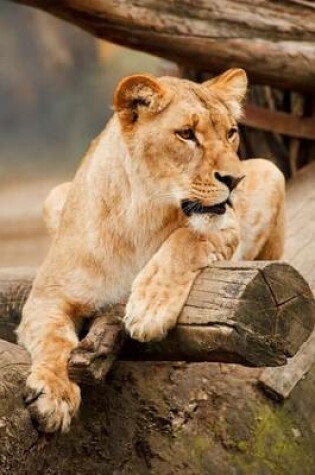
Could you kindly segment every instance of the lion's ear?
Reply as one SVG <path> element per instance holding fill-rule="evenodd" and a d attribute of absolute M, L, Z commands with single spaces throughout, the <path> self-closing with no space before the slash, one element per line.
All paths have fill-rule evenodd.
<path fill-rule="evenodd" d="M 239 119 L 242 114 L 242 104 L 246 94 L 248 82 L 246 72 L 242 69 L 230 69 L 222 74 L 214 78 L 203 83 L 204 86 L 217 93 L 222 98 L 229 108 L 235 119 Z"/>
<path fill-rule="evenodd" d="M 141 75 L 133 75 L 122 79 L 118 85 L 114 94 L 114 108 L 116 112 L 118 112 L 121 119 L 130 123 L 136 122 L 141 114 L 142 112 L 151 114 L 160 112 L 165 107 L 169 101 L 169 98 L 166 89 L 159 84 L 156 78 L 153 76 L 145 74 Z"/>

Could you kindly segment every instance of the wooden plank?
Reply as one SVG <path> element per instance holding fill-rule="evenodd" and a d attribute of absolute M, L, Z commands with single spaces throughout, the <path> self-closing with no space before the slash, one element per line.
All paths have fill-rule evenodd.
<path fill-rule="evenodd" d="M 315 190 L 315 161 L 299 171 L 294 179 L 288 184 L 286 213 L 287 217 L 286 236 L 284 259 L 292 264 L 304 277 L 309 283 L 311 288 L 315 293 Z"/>
<path fill-rule="evenodd" d="M 245 115 L 241 122 L 244 125 L 266 131 L 297 138 L 302 138 L 311 140 L 315 140 L 315 118 L 300 117 L 296 115 L 278 111 L 273 111 L 269 109 L 253 105 L 254 104 L 247 104 L 244 109 L 245 111 Z"/>

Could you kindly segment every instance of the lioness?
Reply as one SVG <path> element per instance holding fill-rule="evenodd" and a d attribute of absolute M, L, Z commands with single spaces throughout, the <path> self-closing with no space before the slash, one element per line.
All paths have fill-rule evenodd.
<path fill-rule="evenodd" d="M 135 75 L 125 78 L 119 83 L 114 96 L 114 115 L 103 132 L 92 144 L 72 183 L 63 184 L 52 192 L 45 206 L 46 220 L 54 237 L 48 256 L 39 271 L 24 310 L 18 333 L 19 341 L 32 355 L 32 367 L 27 382 L 26 401 L 41 430 L 51 432 L 56 430 L 67 431 L 80 403 L 80 388 L 68 379 L 67 364 L 70 353 L 78 344 L 76 325 L 82 315 L 91 314 L 105 305 L 117 302 L 130 296 L 126 308 L 125 325 L 131 336 L 141 341 L 163 338 L 168 330 L 174 326 L 194 280 L 201 268 L 218 260 L 235 259 L 276 259 L 281 256 L 283 245 L 284 180 L 280 171 L 268 161 L 258 159 L 241 162 L 236 154 L 239 143 L 237 121 L 241 113 L 241 104 L 247 89 L 247 79 L 244 70 L 233 69 L 200 85 L 185 80 L 168 77 L 155 78 L 149 75 Z"/>

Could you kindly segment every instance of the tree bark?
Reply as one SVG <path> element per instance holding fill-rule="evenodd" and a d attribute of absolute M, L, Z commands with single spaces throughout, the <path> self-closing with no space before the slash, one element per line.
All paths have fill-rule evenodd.
<path fill-rule="evenodd" d="M 131 0 L 67 0 L 56 2 L 45 0 L 13 0 L 19 3 L 40 8 L 81 27 L 96 36 L 129 47 L 154 54 L 191 68 L 217 73 L 229 67 L 242 67 L 246 69 L 253 83 L 263 83 L 278 87 L 304 91 L 314 91 L 315 61 L 315 7 L 312 1 L 286 0 L 241 0 L 237 2 L 230 0 L 203 1 L 187 0 L 178 3 L 165 0 Z"/>
<path fill-rule="evenodd" d="M 29 358 L 25 350 L 11 343 L 1 340 L 0 343 L 0 474 L 5 475 L 15 473 L 22 473 L 22 467 L 25 468 L 26 460 L 29 455 L 34 444 L 38 439 L 38 434 L 36 430 L 33 426 L 28 413 L 23 404 L 22 395 L 26 375 L 29 369 Z"/>

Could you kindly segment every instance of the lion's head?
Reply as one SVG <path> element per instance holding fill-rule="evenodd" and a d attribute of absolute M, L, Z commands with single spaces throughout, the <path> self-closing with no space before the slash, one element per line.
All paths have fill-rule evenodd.
<path fill-rule="evenodd" d="M 119 118 L 121 130 L 129 152 L 132 168 L 148 186 L 148 199 L 167 201 L 181 207 L 186 216 L 206 215 L 212 217 L 224 214 L 232 199 L 231 194 L 242 178 L 239 159 L 237 153 L 239 142 L 237 122 L 241 114 L 241 104 L 246 92 L 247 80 L 245 72 L 240 69 L 232 69 L 213 79 L 200 84 L 181 79 L 168 77 L 155 78 L 149 75 L 136 75 L 127 77 L 120 82 L 115 92 L 114 106 Z"/>

